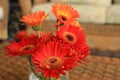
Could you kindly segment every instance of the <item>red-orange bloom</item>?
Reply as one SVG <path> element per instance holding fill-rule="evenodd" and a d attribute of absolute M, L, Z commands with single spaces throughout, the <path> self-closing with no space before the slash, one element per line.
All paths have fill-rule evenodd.
<path fill-rule="evenodd" d="M 83 29 L 78 21 L 74 21 L 69 24 L 72 25 L 76 27 L 80 27 L 78 28 Z"/>
<path fill-rule="evenodd" d="M 22 30 L 20 31 L 16 34 L 14 39 L 17 41 L 19 41 L 23 38 L 27 36 L 27 34 L 26 30 Z"/>
<path fill-rule="evenodd" d="M 5 50 L 6 49 L 8 55 L 11 56 L 25 55 L 32 54 L 35 50 L 37 47 L 39 41 L 38 36 L 34 35 L 30 35 L 32 36 L 28 36 L 24 38 L 22 38 L 20 42 L 12 41 L 14 42 L 12 42 L 7 46 L 6 46 Z"/>
<path fill-rule="evenodd" d="M 82 28 L 81 30 L 80 27 L 76 27 L 72 25 L 68 25 L 66 26 L 61 26 L 59 30 L 57 32 L 57 36 L 60 37 L 58 38 L 62 40 L 64 45 L 66 45 L 70 47 L 71 51 L 69 55 L 79 54 L 81 57 L 81 55 L 85 57 L 84 55 L 88 54 L 87 55 L 89 54 L 84 52 L 87 52 L 85 51 L 84 51 L 86 46 L 86 48 L 88 48 L 86 44 L 86 39 L 85 34 Z"/>
<path fill-rule="evenodd" d="M 33 62 L 38 73 L 42 72 L 43 76 L 45 76 L 47 78 L 52 78 L 50 77 L 55 78 L 59 78 L 60 76 L 60 74 L 64 74 L 65 75 L 64 69 L 65 70 L 70 70 L 77 64 L 78 56 L 76 56 L 66 57 L 66 56 L 68 53 L 68 51 L 63 48 L 63 45 L 62 47 L 59 41 L 54 41 L 54 40 L 50 42 L 40 48 L 41 49 L 35 52 L 37 53 L 33 54 L 32 55 Z"/>
<path fill-rule="evenodd" d="M 30 15 L 31 14 L 23 16 L 24 17 L 20 20 L 23 22 L 29 25 L 34 26 L 40 26 L 44 20 L 47 16 L 45 13 L 46 12 L 41 11 L 37 11 L 39 12 L 36 12 Z"/>
<path fill-rule="evenodd" d="M 55 36 L 51 33 L 45 33 L 41 32 L 40 36 L 41 34 L 41 43 L 46 43 L 52 40 Z"/>
<path fill-rule="evenodd" d="M 53 13 L 56 17 L 58 21 L 57 25 L 59 26 L 59 25 L 63 24 L 67 24 L 71 23 L 71 22 L 76 20 L 79 16 L 79 14 L 76 10 L 75 11 L 73 7 L 66 4 L 61 4 L 63 3 L 59 4 L 54 4 L 52 7 L 52 11 Z"/>

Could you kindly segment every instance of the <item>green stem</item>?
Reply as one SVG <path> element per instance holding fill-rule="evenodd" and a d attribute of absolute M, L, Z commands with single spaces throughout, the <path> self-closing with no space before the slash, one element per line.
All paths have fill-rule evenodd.
<path fill-rule="evenodd" d="M 40 35 L 40 30 L 36 32 L 38 32 L 38 38 L 42 37 Z"/>

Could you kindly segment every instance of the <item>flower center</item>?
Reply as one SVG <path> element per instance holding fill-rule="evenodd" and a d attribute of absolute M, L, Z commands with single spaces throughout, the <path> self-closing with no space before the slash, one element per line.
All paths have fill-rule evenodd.
<path fill-rule="evenodd" d="M 64 21 L 68 20 L 67 19 L 67 18 L 63 16 L 60 18 Z"/>
<path fill-rule="evenodd" d="M 49 68 L 54 69 L 58 68 L 62 65 L 63 61 L 59 58 L 54 56 L 49 56 L 51 57 L 46 58 L 45 63 L 48 69 Z"/>
<path fill-rule="evenodd" d="M 22 51 L 28 51 L 33 49 L 35 47 L 32 45 L 28 45 L 23 47 L 19 50 Z"/>
<path fill-rule="evenodd" d="M 66 38 L 70 41 L 73 41 L 74 39 L 74 37 L 73 36 L 68 34 L 67 36 L 66 34 Z"/>
<path fill-rule="evenodd" d="M 63 22 L 67 20 L 68 19 L 64 16 L 61 15 L 59 16 L 61 21 L 63 21 Z"/>
<path fill-rule="evenodd" d="M 76 41 L 76 37 L 73 33 L 65 32 L 64 35 L 65 39 L 69 42 L 71 43 L 75 43 Z"/>

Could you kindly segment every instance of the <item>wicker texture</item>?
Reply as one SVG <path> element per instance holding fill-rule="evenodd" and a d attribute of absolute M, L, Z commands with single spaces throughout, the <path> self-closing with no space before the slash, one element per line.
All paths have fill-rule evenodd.
<path fill-rule="evenodd" d="M 70 76 L 69 80 L 90 80 L 88 79 L 93 80 L 120 80 L 120 59 L 118 58 L 103 57 L 99 56 L 89 56 L 88 61 L 89 62 L 83 62 L 85 63 L 81 64 L 73 69 L 70 73 L 69 78 Z M 29 67 L 27 63 L 27 60 L 23 57 L 7 57 L 6 55 L 2 54 L 3 50 L 3 46 L 1 43 L 2 46 L 0 46 L 0 64 L 3 64 L 0 67 L 0 80 L 28 80 L 29 70 L 28 71 Z M 5 43 L 4 45 L 6 45 Z"/>
<path fill-rule="evenodd" d="M 28 68 L 26 60 L 24 58 L 16 57 L 15 58 L 5 57 L 4 55 L 0 55 L 1 60 L 0 58 L 0 64 L 2 64 L 0 67 L 0 80 L 28 80 Z"/>
<path fill-rule="evenodd" d="M 78 67 L 74 68 L 72 72 L 71 73 L 70 79 L 73 80 L 90 80 L 88 79 L 93 80 L 120 80 L 120 64 L 119 66 L 120 62 L 120 59 L 106 57 L 92 56 L 88 63 L 82 64 L 84 65 L 79 65 Z"/>
<path fill-rule="evenodd" d="M 0 0 L 0 6 L 3 8 L 4 12 L 4 16 L 2 20 L 0 20 L 0 39 L 3 39 L 1 40 L 7 39 L 8 35 L 7 34 L 7 29 L 8 25 L 7 27 L 8 22 L 8 18 L 9 8 L 8 0 Z"/>

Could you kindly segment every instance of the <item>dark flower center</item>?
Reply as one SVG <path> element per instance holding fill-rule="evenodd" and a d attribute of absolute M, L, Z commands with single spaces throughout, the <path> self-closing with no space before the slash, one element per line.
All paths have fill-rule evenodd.
<path fill-rule="evenodd" d="M 68 19 L 64 16 L 61 15 L 59 16 L 61 21 L 66 21 Z"/>
<path fill-rule="evenodd" d="M 63 16 L 60 18 L 64 21 L 68 20 L 67 19 L 67 18 Z"/>
<path fill-rule="evenodd" d="M 32 45 L 29 45 L 25 46 L 20 49 L 22 51 L 26 51 L 31 50 L 35 47 Z"/>
<path fill-rule="evenodd" d="M 20 37 L 19 39 L 15 39 L 16 42 L 20 42 L 21 41 Z"/>
<path fill-rule="evenodd" d="M 29 46 L 27 47 L 25 47 L 24 50 L 28 50 L 32 48 Z"/>
<path fill-rule="evenodd" d="M 51 59 L 50 58 L 50 63 L 53 64 L 57 62 L 57 59 L 55 58 Z"/>
<path fill-rule="evenodd" d="M 48 68 L 53 69 L 58 68 L 62 65 L 63 61 L 59 58 L 57 57 L 51 56 L 47 58 L 46 58 L 45 62 Z"/>
<path fill-rule="evenodd" d="M 74 39 L 74 37 L 72 35 L 68 34 L 67 36 L 66 34 L 66 39 L 67 37 L 68 41 L 72 42 Z"/>
<path fill-rule="evenodd" d="M 63 35 L 64 39 L 69 43 L 73 43 L 72 44 L 76 43 L 77 40 L 76 35 L 70 32 L 64 32 Z"/>

